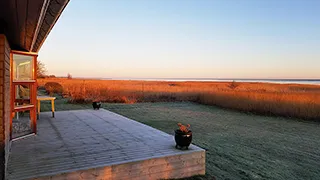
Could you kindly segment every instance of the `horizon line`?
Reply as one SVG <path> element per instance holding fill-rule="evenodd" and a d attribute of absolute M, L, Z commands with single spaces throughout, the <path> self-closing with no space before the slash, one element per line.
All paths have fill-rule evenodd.
<path fill-rule="evenodd" d="M 131 77 L 109 77 L 111 78 L 103 77 L 80 77 L 76 76 L 78 77 L 73 77 L 71 78 L 78 79 L 95 79 L 114 80 L 132 80 L 130 79 L 137 80 L 144 80 L 148 79 L 153 80 L 162 80 L 160 79 L 167 80 L 274 80 L 274 81 L 278 80 L 299 81 L 320 81 L 320 78 L 149 78 Z M 55 76 L 58 78 L 64 78 L 67 76 Z"/>

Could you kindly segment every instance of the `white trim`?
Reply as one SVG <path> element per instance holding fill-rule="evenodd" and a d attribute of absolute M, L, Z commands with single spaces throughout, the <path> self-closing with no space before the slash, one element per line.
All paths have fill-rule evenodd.
<path fill-rule="evenodd" d="M 29 51 L 32 51 L 33 48 L 38 36 L 40 29 L 41 26 L 43 22 L 45 16 L 45 12 L 46 12 L 48 7 L 50 3 L 50 0 L 44 0 L 43 4 L 39 17 L 35 32 L 33 38 L 31 46 Z"/>
<path fill-rule="evenodd" d="M 38 52 L 42 46 L 45 40 L 49 34 L 53 27 L 54 26 L 61 15 L 63 11 L 66 7 L 70 0 L 65 0 L 64 4 L 60 7 L 62 7 L 58 13 L 56 17 L 50 26 L 47 32 L 43 38 L 43 39 L 40 43 L 36 52 Z M 31 49 L 30 49 L 31 51 L 33 50 Z"/>
<path fill-rule="evenodd" d="M 32 136 L 33 136 L 37 135 L 35 133 L 31 133 L 31 134 L 26 135 L 12 139 L 11 141 L 13 142 L 19 140 Z"/>

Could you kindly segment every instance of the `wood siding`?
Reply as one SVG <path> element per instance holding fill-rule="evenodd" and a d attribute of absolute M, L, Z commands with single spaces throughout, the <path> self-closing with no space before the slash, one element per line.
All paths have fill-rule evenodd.
<path fill-rule="evenodd" d="M 6 38 L 4 35 L 0 34 L 0 141 L 1 139 L 0 152 L 1 153 L 0 160 L 1 164 L 0 167 L 0 179 L 3 179 L 5 174 L 6 169 L 6 165 L 8 161 L 9 152 L 10 146 L 10 48 Z"/>

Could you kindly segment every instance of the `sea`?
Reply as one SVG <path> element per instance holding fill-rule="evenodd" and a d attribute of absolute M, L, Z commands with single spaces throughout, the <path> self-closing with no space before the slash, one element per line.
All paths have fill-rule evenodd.
<path fill-rule="evenodd" d="M 205 78 L 101 78 L 104 80 L 135 80 L 154 81 L 165 81 L 184 82 L 190 81 L 209 82 L 233 82 L 231 81 L 240 82 L 253 82 L 270 83 L 289 84 L 305 84 L 316 85 L 320 85 L 320 79 L 230 79 L 232 78 L 225 79 Z"/>

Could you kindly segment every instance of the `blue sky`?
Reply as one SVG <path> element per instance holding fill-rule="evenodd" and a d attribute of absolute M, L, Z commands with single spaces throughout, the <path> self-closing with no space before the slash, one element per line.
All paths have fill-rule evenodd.
<path fill-rule="evenodd" d="M 39 60 L 45 63 L 49 74 L 54 74 L 58 76 L 65 76 L 69 72 L 75 77 L 135 78 L 320 78 L 320 0 L 270 0 L 266 1 L 254 0 L 116 0 L 71 0 L 39 52 Z"/>

